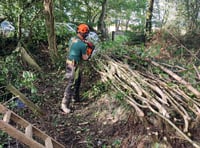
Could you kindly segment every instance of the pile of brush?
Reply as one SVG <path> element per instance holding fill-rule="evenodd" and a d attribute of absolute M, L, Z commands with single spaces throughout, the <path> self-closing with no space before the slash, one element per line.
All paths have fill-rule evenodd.
<path fill-rule="evenodd" d="M 94 68 L 101 74 L 103 80 L 109 82 L 112 87 L 115 91 L 121 92 L 125 96 L 124 98 L 134 109 L 139 117 L 145 117 L 147 110 L 160 118 L 166 122 L 169 125 L 176 130 L 179 134 L 183 138 L 189 142 L 195 147 L 200 147 L 197 142 L 193 141 L 189 135 L 189 130 L 198 126 L 200 119 L 200 92 L 195 88 L 188 82 L 169 69 L 165 66 L 153 61 L 148 61 L 148 65 L 155 67 L 164 72 L 165 76 L 160 75 L 154 73 L 147 70 L 143 71 L 133 69 L 130 65 L 119 60 L 114 59 L 108 56 L 100 56 L 102 57 L 96 60 L 97 64 L 99 65 Z M 181 124 L 180 123 L 184 126 L 177 126 Z"/>

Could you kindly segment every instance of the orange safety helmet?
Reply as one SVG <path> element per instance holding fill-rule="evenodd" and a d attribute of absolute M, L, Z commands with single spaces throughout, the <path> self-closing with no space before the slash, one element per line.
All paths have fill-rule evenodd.
<path fill-rule="evenodd" d="M 89 29 L 88 25 L 84 24 L 80 24 L 77 28 L 77 32 L 80 33 L 84 34 L 89 33 Z"/>

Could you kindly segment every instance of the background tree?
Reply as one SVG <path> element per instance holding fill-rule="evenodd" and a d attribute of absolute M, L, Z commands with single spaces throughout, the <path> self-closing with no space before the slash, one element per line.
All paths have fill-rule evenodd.
<path fill-rule="evenodd" d="M 187 0 L 183 2 L 184 6 L 183 10 L 181 11 L 185 17 L 184 18 L 186 19 L 187 25 L 187 30 L 190 31 L 195 31 L 199 29 L 199 24 L 198 20 L 199 18 L 200 4 L 198 0 L 190 1 L 192 0 Z M 184 10 L 185 8 L 185 12 Z"/>
<path fill-rule="evenodd" d="M 57 59 L 58 53 L 57 55 L 57 50 L 56 37 L 54 25 L 54 21 L 53 6 L 53 1 L 51 0 L 44 0 L 44 13 L 46 17 L 45 22 L 46 22 L 46 26 L 48 37 L 49 50 L 51 58 L 51 60 L 52 60 L 54 64 L 55 62 L 56 57 Z"/>
<path fill-rule="evenodd" d="M 152 31 L 152 22 L 153 10 L 154 0 L 149 0 L 148 9 L 147 8 L 146 19 L 146 35 L 148 36 Z"/>
<path fill-rule="evenodd" d="M 107 0 L 103 0 L 102 3 L 101 7 L 102 9 L 98 22 L 98 30 L 100 31 L 102 39 L 104 39 L 108 38 L 108 36 L 106 28 L 105 20 L 106 14 Z"/>

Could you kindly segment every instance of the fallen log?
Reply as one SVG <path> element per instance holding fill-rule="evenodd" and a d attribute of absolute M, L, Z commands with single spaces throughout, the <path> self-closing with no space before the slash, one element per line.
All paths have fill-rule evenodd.
<path fill-rule="evenodd" d="M 33 58 L 29 55 L 25 49 L 26 48 L 24 48 L 19 44 L 16 49 L 18 51 L 21 53 L 22 60 L 23 60 L 27 63 L 29 63 L 27 64 L 38 71 L 41 71 L 42 69 L 41 68 Z"/>

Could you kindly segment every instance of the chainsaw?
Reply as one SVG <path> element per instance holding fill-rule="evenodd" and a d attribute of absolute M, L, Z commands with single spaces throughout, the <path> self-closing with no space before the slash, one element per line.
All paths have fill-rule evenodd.
<path fill-rule="evenodd" d="M 95 45 L 91 42 L 87 40 L 85 40 L 83 41 L 87 44 L 87 48 L 86 53 L 89 57 L 90 59 L 91 57 L 92 56 L 95 49 Z"/>
<path fill-rule="evenodd" d="M 87 45 L 87 54 L 88 54 L 90 58 L 94 56 L 100 48 L 99 47 L 99 39 L 98 35 L 94 32 L 90 32 L 85 41 L 85 42 Z"/>

